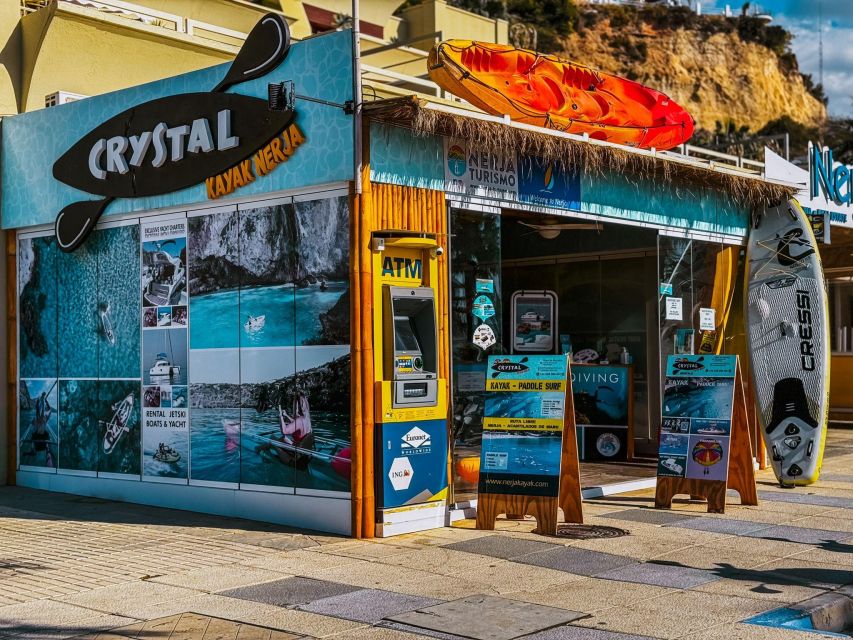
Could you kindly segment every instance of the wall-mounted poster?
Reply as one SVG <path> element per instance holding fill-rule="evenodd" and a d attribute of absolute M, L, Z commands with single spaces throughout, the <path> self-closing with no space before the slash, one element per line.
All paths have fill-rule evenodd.
<path fill-rule="evenodd" d="M 55 469 L 57 465 L 58 451 L 58 404 L 57 379 L 24 379 L 20 380 L 19 401 L 19 459 L 22 466 L 40 467 Z"/>
<path fill-rule="evenodd" d="M 59 411 L 59 462 L 60 472 L 93 475 L 98 471 L 99 456 L 102 449 L 99 442 L 99 421 L 103 418 L 98 414 L 99 381 L 92 379 L 59 380 L 58 389 Z"/>
<path fill-rule="evenodd" d="M 522 290 L 514 292 L 511 299 L 512 303 L 512 344 L 513 352 L 527 352 L 546 353 L 554 351 L 555 345 L 555 334 L 557 326 L 557 295 L 552 291 L 526 291 Z"/>
<path fill-rule="evenodd" d="M 98 401 L 96 407 L 99 428 L 97 446 L 99 454 L 98 473 L 108 477 L 114 475 L 140 475 L 141 417 L 139 380 L 100 380 L 98 386 Z"/>
<path fill-rule="evenodd" d="M 488 362 L 479 484 L 480 493 L 550 496 L 558 496 L 563 432 L 568 361 L 565 356 L 490 356 Z"/>
<path fill-rule="evenodd" d="M 736 356 L 686 355 L 668 357 L 663 400 L 658 475 L 693 479 L 726 481 L 727 477 L 730 448 L 730 440 L 737 360 Z"/>
<path fill-rule="evenodd" d="M 60 251 L 52 235 L 32 238 L 22 238 L 18 243 L 18 279 L 19 369 L 20 378 L 56 378 L 58 374 L 58 281 L 57 265 Z"/>
<path fill-rule="evenodd" d="M 141 250 L 142 330 L 142 474 L 147 479 L 186 482 L 189 468 L 188 328 L 187 245 L 187 219 L 182 217 L 143 223 L 140 230 Z"/>

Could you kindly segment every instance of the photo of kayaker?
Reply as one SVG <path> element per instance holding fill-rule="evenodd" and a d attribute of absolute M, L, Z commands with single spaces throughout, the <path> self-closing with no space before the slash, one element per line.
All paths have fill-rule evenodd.
<path fill-rule="evenodd" d="M 309 402 L 304 392 L 300 390 L 294 400 L 292 415 L 290 415 L 278 404 L 278 411 L 279 427 L 281 434 L 281 438 L 273 438 L 280 441 L 283 445 L 265 444 L 259 445 L 258 450 L 274 450 L 279 459 L 286 464 L 294 464 L 298 468 L 303 469 L 307 467 L 311 458 L 310 454 L 305 453 L 301 450 L 311 451 L 315 449 L 315 439 L 312 428 Z"/>
<path fill-rule="evenodd" d="M 57 402 L 56 385 L 58 381 L 54 380 L 22 380 L 19 400 L 21 415 L 20 455 L 22 465 L 56 468 L 57 464 L 58 445 Z"/>

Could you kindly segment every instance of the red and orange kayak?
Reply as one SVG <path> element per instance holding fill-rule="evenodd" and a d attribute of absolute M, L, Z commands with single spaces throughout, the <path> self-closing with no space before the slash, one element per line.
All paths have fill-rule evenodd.
<path fill-rule="evenodd" d="M 464 40 L 449 40 L 433 46 L 428 59 L 430 78 L 444 89 L 490 114 L 507 115 L 515 121 L 577 134 L 588 134 L 592 138 L 643 148 L 669 149 L 687 141 L 693 133 L 695 123 L 687 111 L 664 94 L 639 83 L 552 56 L 504 45 Z"/>

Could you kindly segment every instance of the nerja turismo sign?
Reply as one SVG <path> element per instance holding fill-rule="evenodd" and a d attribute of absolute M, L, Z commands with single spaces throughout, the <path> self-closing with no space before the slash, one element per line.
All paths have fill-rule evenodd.
<path fill-rule="evenodd" d="M 823 197 L 837 204 L 850 206 L 853 202 L 853 167 L 835 162 L 833 158 L 833 151 L 827 147 L 822 149 L 810 143 L 809 148 L 809 171 L 810 179 L 809 192 L 811 198 Z"/>
<path fill-rule="evenodd" d="M 209 198 L 220 197 L 266 173 L 289 157 L 305 138 L 294 123 L 295 112 L 281 85 L 269 84 L 269 100 L 225 91 L 233 86 L 265 75 L 285 60 L 290 48 L 290 33 L 286 20 L 278 14 L 267 14 L 253 28 L 222 81 L 209 92 L 186 93 L 163 97 L 134 106 L 104 122 L 84 136 L 61 156 L 53 165 L 54 178 L 73 187 L 103 198 L 75 202 L 63 208 L 56 217 L 55 230 L 58 243 L 62 251 L 71 252 L 85 240 L 109 204 L 117 198 L 143 197 L 173 192 L 205 182 Z"/>

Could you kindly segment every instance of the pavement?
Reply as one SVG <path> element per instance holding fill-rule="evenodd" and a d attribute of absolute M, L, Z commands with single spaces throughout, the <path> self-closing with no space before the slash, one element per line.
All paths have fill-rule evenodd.
<path fill-rule="evenodd" d="M 809 640 L 823 634 L 744 623 L 749 618 L 775 619 L 772 613 L 816 597 L 831 598 L 853 581 L 853 429 L 831 429 L 822 478 L 816 486 L 782 490 L 769 472 L 758 473 L 760 505 L 746 508 L 731 496 L 724 515 L 707 514 L 703 503 L 677 499 L 670 511 L 654 510 L 652 489 L 584 502 L 585 527 L 568 527 L 569 538 L 535 536 L 532 521 L 499 521 L 496 531 L 477 531 L 470 520 L 456 526 L 382 540 L 360 541 L 259 523 L 12 487 L 0 488 L 0 638 L 134 638 L 226 640 L 304 638 L 498 640 L 631 640 L 649 638 Z"/>

